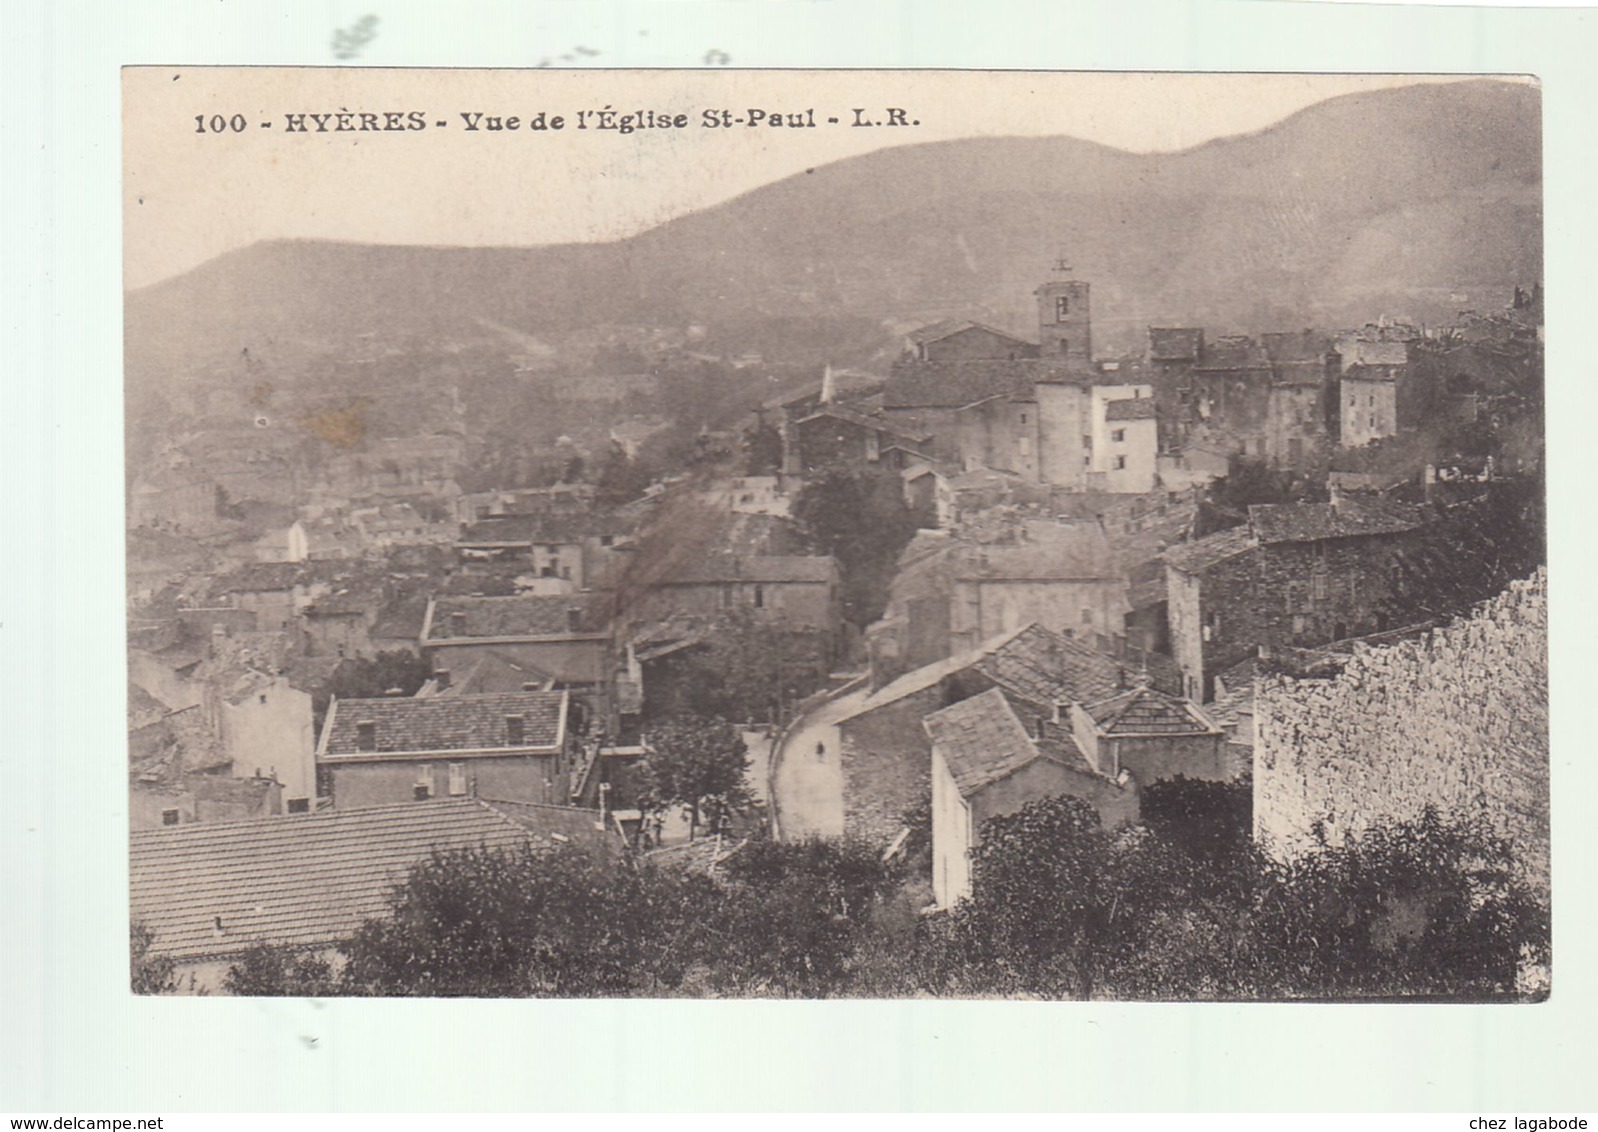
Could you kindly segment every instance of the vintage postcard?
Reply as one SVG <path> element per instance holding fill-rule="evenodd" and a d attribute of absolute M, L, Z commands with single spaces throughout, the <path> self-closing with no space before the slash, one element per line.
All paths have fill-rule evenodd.
<path fill-rule="evenodd" d="M 129 856 L 132 987 L 137 994 L 1535 1002 L 1551 987 L 1545 490 L 1541 89 L 1527 76 L 857 71 L 524 71 L 134 67 L 123 71 Z"/>

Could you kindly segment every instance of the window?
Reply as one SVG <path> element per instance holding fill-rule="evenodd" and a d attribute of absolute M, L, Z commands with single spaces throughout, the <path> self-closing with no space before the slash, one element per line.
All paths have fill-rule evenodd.
<path fill-rule="evenodd" d="M 1124 456 L 1116 456 L 1114 459 L 1114 468 L 1117 470 L 1124 470 L 1127 466 L 1127 458 Z"/>
<path fill-rule="evenodd" d="M 1023 412 L 1020 415 L 1020 423 L 1024 425 L 1027 423 L 1027 414 Z"/>
<path fill-rule="evenodd" d="M 1018 441 L 1018 450 L 1021 455 L 1029 455 L 1031 451 L 1030 438 L 1025 436 L 1021 436 Z"/>
<path fill-rule="evenodd" d="M 460 796 L 466 793 L 465 763 L 449 763 L 448 767 L 449 773 L 449 795 L 454 796 Z"/>
<path fill-rule="evenodd" d="M 286 801 L 286 812 L 290 814 L 302 814 L 309 813 L 309 798 L 291 798 Z"/>
<path fill-rule="evenodd" d="M 162 824 L 169 826 L 179 824 L 180 818 L 180 811 L 176 809 L 167 809 L 162 811 Z"/>
<path fill-rule="evenodd" d="M 572 580 L 572 570 L 570 566 L 561 566 L 561 577 L 566 580 Z"/>
<path fill-rule="evenodd" d="M 1059 340 L 1060 353 L 1065 354 L 1069 352 L 1069 341 L 1063 338 Z"/>
<path fill-rule="evenodd" d="M 1376 418 L 1375 414 L 1371 414 L 1369 418 L 1369 425 L 1373 430 L 1376 426 Z"/>
<path fill-rule="evenodd" d="M 607 548 L 612 546 L 614 542 L 614 537 L 610 535 L 602 535 L 599 539 L 600 545 Z"/>
<path fill-rule="evenodd" d="M 1368 397 L 1368 407 L 1374 407 L 1375 399 L 1373 394 Z"/>
<path fill-rule="evenodd" d="M 755 608 L 764 608 L 765 604 L 765 597 L 763 585 L 755 584 L 753 591 L 753 603 Z"/>
<path fill-rule="evenodd" d="M 1116 429 L 1112 430 L 1111 437 L 1112 442 L 1120 443 L 1125 441 L 1125 429 Z"/>
<path fill-rule="evenodd" d="M 413 787 L 413 798 L 419 801 L 431 798 L 433 790 L 432 764 L 419 764 L 416 781 Z"/>
<path fill-rule="evenodd" d="M 1055 315 L 1056 321 L 1065 321 L 1069 319 L 1069 300 L 1068 296 L 1058 296 L 1055 301 Z"/>
<path fill-rule="evenodd" d="M 1092 448 L 1092 438 L 1091 434 L 1082 434 L 1082 447 L 1089 450 Z"/>
<path fill-rule="evenodd" d="M 1316 573 L 1312 579 L 1312 591 L 1315 601 L 1325 601 L 1329 599 L 1329 575 L 1322 573 Z"/>
<path fill-rule="evenodd" d="M 1084 607 L 1081 611 L 1081 622 L 1087 626 L 1092 623 L 1092 611 L 1090 607 Z"/>
<path fill-rule="evenodd" d="M 1295 638 L 1301 637 L 1305 634 L 1307 627 L 1307 618 L 1303 615 L 1294 615 L 1292 621 L 1292 631 Z"/>
<path fill-rule="evenodd" d="M 258 696 L 259 703 L 263 705 L 267 703 L 267 695 L 263 693 Z"/>

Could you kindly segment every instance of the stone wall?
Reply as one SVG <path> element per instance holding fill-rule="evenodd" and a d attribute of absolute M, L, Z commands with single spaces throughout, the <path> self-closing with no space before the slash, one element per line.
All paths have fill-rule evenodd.
<path fill-rule="evenodd" d="M 1313 847 L 1318 820 L 1334 842 L 1382 817 L 1413 818 L 1429 802 L 1447 811 L 1482 812 L 1516 844 L 1534 882 L 1547 888 L 1549 850 L 1546 573 L 1542 571 L 1477 607 L 1472 614 L 1413 641 L 1355 652 L 1339 676 L 1327 680 L 1262 677 L 1256 695 L 1254 781 L 1255 835 L 1271 853 L 1288 857 Z"/>

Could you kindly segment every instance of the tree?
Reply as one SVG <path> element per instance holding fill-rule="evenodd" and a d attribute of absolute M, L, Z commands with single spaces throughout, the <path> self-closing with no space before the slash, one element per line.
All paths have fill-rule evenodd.
<path fill-rule="evenodd" d="M 175 961 L 169 957 L 152 955 L 151 951 L 155 940 L 154 932 L 141 922 L 132 922 L 130 926 L 130 975 L 132 993 L 140 995 L 174 994 L 179 989 Z"/>
<path fill-rule="evenodd" d="M 223 989 L 230 995 L 257 997 L 282 997 L 291 996 L 320 997 L 338 993 L 336 980 L 330 962 L 314 955 L 296 954 L 281 948 L 257 945 L 244 953 L 239 960 L 230 965 L 224 977 Z"/>
<path fill-rule="evenodd" d="M 1523 970 L 1548 962 L 1550 931 L 1547 908 L 1533 896 L 1509 843 L 1475 816 L 1446 817 L 1430 806 L 1417 819 L 1380 821 L 1355 837 L 1266 870 L 1254 915 L 1254 967 L 1261 997 L 1337 998 L 1421 996 L 1469 1000 L 1514 997 Z"/>
<path fill-rule="evenodd" d="M 651 990 L 652 964 L 660 958 L 660 949 L 649 947 L 653 920 L 665 904 L 669 880 L 649 875 L 650 882 L 665 886 L 646 893 L 642 876 L 610 866 L 569 845 L 551 853 L 528 846 L 511 851 L 465 850 L 437 854 L 414 869 L 392 899 L 388 916 L 366 922 L 344 948 L 346 991 L 361 994 L 444 996 L 612 996 Z"/>
<path fill-rule="evenodd" d="M 781 469 L 783 452 L 782 436 L 774 426 L 763 424 L 745 431 L 746 474 L 753 476 L 776 474 Z"/>
<path fill-rule="evenodd" d="M 612 440 L 596 483 L 596 502 L 602 506 L 618 506 L 639 497 L 650 482 L 647 472 L 629 456 L 625 447 L 618 442 Z"/>
<path fill-rule="evenodd" d="M 685 654 L 648 686 L 647 713 L 658 720 L 677 715 L 719 716 L 744 722 L 781 722 L 790 706 L 824 685 L 829 668 L 829 643 L 825 632 L 758 616 L 745 609 L 721 618 L 700 644 Z"/>
<path fill-rule="evenodd" d="M 414 695 L 431 676 L 430 665 L 420 657 L 406 650 L 379 652 L 375 658 L 360 657 L 343 659 L 333 671 L 320 689 L 313 693 L 313 713 L 316 731 L 320 732 L 332 696 L 341 699 L 378 697 L 396 689 L 404 696 Z"/>
<path fill-rule="evenodd" d="M 1174 779 L 1152 783 L 1142 791 L 1140 807 L 1142 820 L 1159 837 L 1202 862 L 1217 862 L 1246 850 L 1250 843 L 1252 824 L 1252 780 L 1247 778 L 1234 782 L 1194 781 L 1178 774 Z"/>
<path fill-rule="evenodd" d="M 657 812 L 678 804 L 688 811 L 691 839 L 696 836 L 702 815 L 708 832 L 722 832 L 729 818 L 748 805 L 752 798 L 747 785 L 746 772 L 751 763 L 740 731 L 722 718 L 684 716 L 654 728 L 645 736 L 648 753 L 640 767 L 642 787 L 641 808 Z"/>
<path fill-rule="evenodd" d="M 862 628 L 881 617 L 900 554 L 918 529 L 917 519 L 905 500 L 897 476 L 832 471 L 805 487 L 793 504 L 793 515 L 804 528 L 815 551 L 836 558 L 842 575 L 842 606 L 845 619 Z"/>

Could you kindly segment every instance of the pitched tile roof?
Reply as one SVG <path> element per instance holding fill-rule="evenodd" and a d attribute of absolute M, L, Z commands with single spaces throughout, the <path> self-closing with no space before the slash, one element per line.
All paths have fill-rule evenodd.
<path fill-rule="evenodd" d="M 514 514 L 485 517 L 465 526 L 457 542 L 461 545 L 523 545 L 534 544 L 567 545 L 581 542 L 589 537 L 616 536 L 631 533 L 636 525 L 632 520 L 604 511 L 587 511 L 577 514 Z"/>
<path fill-rule="evenodd" d="M 1269 369 L 1271 362 L 1265 350 L 1251 339 L 1243 336 L 1225 336 L 1205 343 L 1195 369 L 1204 370 Z"/>
<path fill-rule="evenodd" d="M 1037 382 L 1071 382 L 1090 384 L 1098 379 L 1089 371 L 1077 369 L 1063 362 L 1032 359 L 990 359 L 990 360 L 902 362 L 893 366 L 884 394 L 884 406 L 888 408 L 960 408 L 992 397 L 1009 395 L 1030 398 Z"/>
<path fill-rule="evenodd" d="M 1261 543 L 1296 542 L 1390 534 L 1412 530 L 1428 524 L 1435 517 L 1425 507 L 1372 499 L 1345 498 L 1333 503 L 1256 504 L 1249 507 L 1250 525 Z"/>
<path fill-rule="evenodd" d="M 523 595 L 488 597 L 435 595 L 424 639 L 430 641 L 476 638 L 560 636 L 604 631 L 599 611 L 582 595 Z"/>
<path fill-rule="evenodd" d="M 548 687 L 558 677 L 533 665 L 488 648 L 477 654 L 464 671 L 451 671 L 448 688 L 436 688 L 436 680 L 429 686 L 433 688 L 431 694 L 452 696 L 524 692 L 529 683 L 540 689 Z"/>
<path fill-rule="evenodd" d="M 1106 420 L 1113 421 L 1152 419 L 1156 418 L 1155 401 L 1151 398 L 1128 398 L 1111 401 L 1106 405 Z"/>
<path fill-rule="evenodd" d="M 557 748 L 565 736 L 567 693 L 562 691 L 334 700 L 329 708 L 317 759 L 380 759 L 398 754 L 493 753 Z M 520 716 L 523 734 L 519 742 L 511 745 L 507 718 Z M 360 732 L 362 723 L 373 723 L 373 749 L 361 749 Z"/>
<path fill-rule="evenodd" d="M 579 837 L 574 817 L 521 812 L 515 817 L 476 799 L 453 799 L 239 821 L 189 824 L 134 832 L 130 837 L 130 916 L 154 932 L 153 954 L 185 960 L 232 956 L 259 944 L 308 948 L 329 947 L 350 937 L 364 920 L 385 914 L 393 888 L 434 852 L 471 848 L 508 849 L 540 841 L 531 834 L 534 826 Z"/>
<path fill-rule="evenodd" d="M 1105 700 L 1085 705 L 1084 709 L 1094 721 L 1098 731 L 1106 736 L 1183 735 L 1214 733 L 1217 729 L 1198 709 L 1186 700 L 1160 692 L 1150 686 L 1135 688 Z"/>
<path fill-rule="evenodd" d="M 220 579 L 213 592 L 220 594 L 244 592 L 271 592 L 288 590 L 303 582 L 306 576 L 303 567 L 294 563 L 247 563 L 235 569 Z"/>
<path fill-rule="evenodd" d="M 901 425 L 887 420 L 880 415 L 867 412 L 847 404 L 830 403 L 821 405 L 796 423 L 803 425 L 822 418 L 831 418 L 855 424 L 863 428 L 886 433 L 915 442 L 926 441 L 927 436 L 905 428 Z"/>
<path fill-rule="evenodd" d="M 911 343 L 921 344 L 936 341 L 973 328 L 982 330 L 1010 340 L 1020 345 L 1032 346 L 1036 344 L 1019 336 L 979 322 L 960 319 L 944 319 L 910 331 L 906 336 Z"/>
<path fill-rule="evenodd" d="M 995 688 L 928 715 L 923 719 L 923 726 L 947 766 L 961 795 L 968 796 L 1043 757 L 1000 689 Z"/>
<path fill-rule="evenodd" d="M 973 667 L 1013 697 L 1040 706 L 1096 700 L 1113 694 L 1122 687 L 1122 666 L 1112 659 L 1060 634 L 1033 623 L 979 657 Z"/>
<path fill-rule="evenodd" d="M 768 583 L 823 583 L 836 578 L 836 562 L 830 557 L 791 555 L 712 555 L 685 566 L 657 584 L 705 584 L 738 581 Z"/>
<path fill-rule="evenodd" d="M 1185 573 L 1197 574 L 1256 548 L 1258 543 L 1248 525 L 1244 524 L 1218 532 L 1197 540 L 1168 547 L 1163 555 L 1166 562 Z"/>
<path fill-rule="evenodd" d="M 1203 330 L 1199 328 L 1163 328 L 1149 327 L 1149 358 L 1159 361 L 1197 360 L 1203 341 Z"/>

